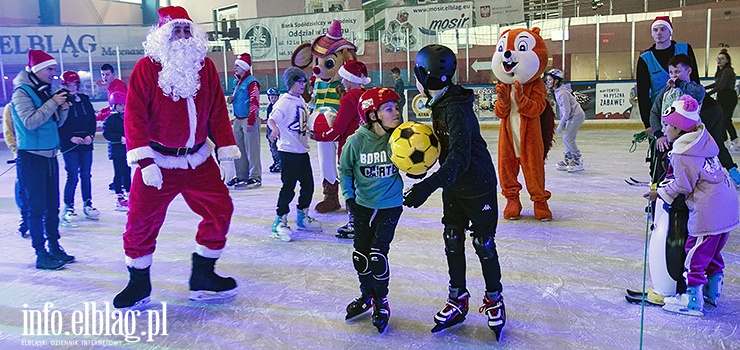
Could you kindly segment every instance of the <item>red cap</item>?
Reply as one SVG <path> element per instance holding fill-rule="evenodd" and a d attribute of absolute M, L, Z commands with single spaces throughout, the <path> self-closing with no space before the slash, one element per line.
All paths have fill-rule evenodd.
<path fill-rule="evenodd" d="M 657 16 L 651 24 L 651 30 L 657 25 L 662 25 L 666 26 L 671 34 L 673 30 L 671 20 L 670 22 L 670 17 L 666 16 Z"/>
<path fill-rule="evenodd" d="M 72 71 L 65 71 L 62 75 L 61 80 L 62 78 L 62 84 L 79 83 L 81 82 L 79 75 L 76 72 Z"/>

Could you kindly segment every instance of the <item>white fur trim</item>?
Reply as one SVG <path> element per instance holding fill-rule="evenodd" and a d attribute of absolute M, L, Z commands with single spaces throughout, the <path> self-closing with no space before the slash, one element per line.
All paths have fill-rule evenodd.
<path fill-rule="evenodd" d="M 197 112 L 193 96 L 189 96 L 186 98 L 187 104 L 188 116 L 189 120 L 190 134 L 185 147 L 192 148 L 195 144 L 195 133 L 197 126 Z"/>
<path fill-rule="evenodd" d="M 222 250 L 213 250 L 199 244 L 197 244 L 195 249 L 195 253 L 203 257 L 207 258 L 216 259 L 220 258 Z"/>
<path fill-rule="evenodd" d="M 371 78 L 367 77 L 359 77 L 354 75 L 345 69 L 342 65 L 337 73 L 343 78 L 349 81 L 357 84 L 366 85 L 370 83 L 371 82 Z"/>
<path fill-rule="evenodd" d="M 235 64 L 242 68 L 243 69 L 248 72 L 250 71 L 251 67 L 248 63 L 242 60 L 238 59 L 236 61 L 235 59 Z"/>
<path fill-rule="evenodd" d="M 144 269 L 150 267 L 152 264 L 152 254 L 147 255 L 136 258 L 131 258 L 127 256 L 125 258 L 126 262 L 126 266 L 138 269 Z"/>
<path fill-rule="evenodd" d="M 147 158 L 154 158 L 154 150 L 149 146 L 144 146 L 127 151 L 127 161 L 129 165 L 134 167 L 138 166 L 138 161 Z"/>
<path fill-rule="evenodd" d="M 41 70 L 52 65 L 56 65 L 58 64 L 56 60 L 55 59 L 51 59 L 40 63 L 30 68 L 33 73 L 36 73 Z"/>
<path fill-rule="evenodd" d="M 241 157 L 241 153 L 236 145 L 229 145 L 231 146 L 227 146 L 218 148 L 217 153 L 219 161 L 220 160 L 235 160 L 240 158 Z"/>

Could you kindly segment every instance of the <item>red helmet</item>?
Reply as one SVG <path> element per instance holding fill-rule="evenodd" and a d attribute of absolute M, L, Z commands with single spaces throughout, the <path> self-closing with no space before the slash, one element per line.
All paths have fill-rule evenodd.
<path fill-rule="evenodd" d="M 108 100 L 110 105 L 112 106 L 118 104 L 125 104 L 126 102 L 126 93 L 122 91 L 113 91 L 109 96 Z"/>
<path fill-rule="evenodd" d="M 400 97 L 393 89 L 384 87 L 385 88 L 374 88 L 367 91 L 362 94 L 358 103 L 358 113 L 364 121 L 367 121 L 367 113 L 371 111 L 377 111 L 380 105 L 389 101 L 400 100 Z"/>
<path fill-rule="evenodd" d="M 65 71 L 62 75 L 62 84 L 78 83 L 78 85 L 81 81 L 79 76 L 77 72 L 71 71 Z"/>

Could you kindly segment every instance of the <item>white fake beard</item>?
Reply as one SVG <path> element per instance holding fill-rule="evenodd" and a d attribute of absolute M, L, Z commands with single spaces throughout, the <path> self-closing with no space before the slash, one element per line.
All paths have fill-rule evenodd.
<path fill-rule="evenodd" d="M 200 81 L 199 72 L 202 68 L 207 49 L 207 42 L 194 33 L 191 38 L 170 41 L 171 29 L 162 26 L 159 33 L 151 33 L 144 44 L 147 55 L 162 65 L 162 69 L 159 73 L 158 84 L 164 94 L 174 101 L 184 98 L 194 96 L 200 88 Z"/>

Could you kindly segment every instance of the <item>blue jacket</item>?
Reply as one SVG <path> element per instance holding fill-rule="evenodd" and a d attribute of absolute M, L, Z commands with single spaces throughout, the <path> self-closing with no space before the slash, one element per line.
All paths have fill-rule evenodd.
<path fill-rule="evenodd" d="M 234 93 L 233 105 L 234 111 L 234 115 L 238 118 L 245 118 L 249 117 L 250 99 L 248 88 L 252 82 L 259 82 L 252 75 L 248 75 L 241 84 L 239 84 Z"/>
<path fill-rule="evenodd" d="M 67 111 L 61 111 L 58 106 L 50 97 L 49 86 L 40 82 L 28 72 L 22 70 L 14 80 L 15 87 L 11 100 L 11 112 L 17 140 L 18 150 L 31 151 L 53 151 L 59 149 L 59 136 L 56 128 L 66 120 Z"/>

